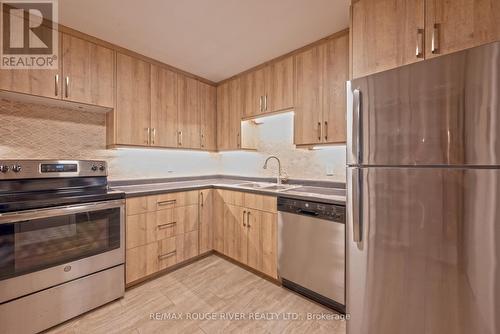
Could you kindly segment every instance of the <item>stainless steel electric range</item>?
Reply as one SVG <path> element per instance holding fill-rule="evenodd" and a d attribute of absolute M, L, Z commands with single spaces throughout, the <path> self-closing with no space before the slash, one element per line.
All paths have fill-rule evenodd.
<path fill-rule="evenodd" d="M 109 190 L 107 183 L 107 164 L 102 161 L 46 161 L 36 160 L 14 161 L 0 161 L 0 317 L 1 331 L 7 333 L 33 333 L 41 331 L 120 297 L 124 295 L 124 193 Z"/>

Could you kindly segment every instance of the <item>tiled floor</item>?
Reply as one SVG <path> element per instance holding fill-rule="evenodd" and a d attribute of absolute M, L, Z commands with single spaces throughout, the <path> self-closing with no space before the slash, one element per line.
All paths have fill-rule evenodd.
<path fill-rule="evenodd" d="M 318 333 L 345 334 L 345 321 L 334 319 L 326 320 L 322 319 L 308 320 L 307 313 L 336 317 L 335 313 L 285 289 L 271 283 L 217 256 L 213 255 L 171 273 L 127 291 L 124 298 L 109 304 L 52 329 L 48 333 L 196 333 L 204 334 L 215 333 Z M 248 320 L 250 316 L 259 317 L 268 316 L 268 320 Z M 237 316 L 244 317 L 238 320 L 228 320 L 229 316 Z M 214 319 L 192 319 L 198 316 L 210 317 Z M 284 319 L 286 315 L 299 318 L 294 320 Z M 158 320 L 152 320 L 150 315 L 156 313 Z"/>

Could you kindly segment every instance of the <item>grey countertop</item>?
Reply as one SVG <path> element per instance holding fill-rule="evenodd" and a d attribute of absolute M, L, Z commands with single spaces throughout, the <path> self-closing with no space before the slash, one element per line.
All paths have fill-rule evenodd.
<path fill-rule="evenodd" d="M 336 204 L 345 204 L 345 189 L 342 184 L 330 182 L 321 182 L 315 181 L 311 183 L 307 181 L 300 183 L 296 181 L 290 182 L 297 187 L 286 191 L 276 191 L 272 190 L 245 188 L 237 185 L 250 181 L 259 182 L 263 182 L 264 179 L 257 179 L 226 177 L 210 177 L 190 178 L 171 180 L 155 180 L 155 183 L 150 180 L 139 180 L 110 182 L 110 187 L 114 190 L 123 191 L 127 198 L 173 192 L 203 189 L 210 188 L 217 188 L 255 193 L 266 195 L 279 196 L 307 200 L 313 200 L 325 203 Z"/>

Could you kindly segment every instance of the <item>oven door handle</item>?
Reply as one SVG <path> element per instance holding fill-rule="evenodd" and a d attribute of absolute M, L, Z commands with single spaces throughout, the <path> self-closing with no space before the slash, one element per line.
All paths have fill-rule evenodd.
<path fill-rule="evenodd" d="M 115 200 L 99 202 L 95 202 L 82 204 L 64 206 L 30 210 L 0 214 L 0 225 L 3 224 L 20 222 L 29 220 L 46 218 L 71 214 L 86 212 L 91 212 L 108 209 L 117 208 L 124 208 L 125 200 L 121 199 L 119 200 Z"/>

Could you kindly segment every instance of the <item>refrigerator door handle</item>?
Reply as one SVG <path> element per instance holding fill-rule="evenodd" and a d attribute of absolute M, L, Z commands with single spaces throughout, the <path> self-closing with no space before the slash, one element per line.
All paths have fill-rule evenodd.
<path fill-rule="evenodd" d="M 348 101 L 349 109 L 347 113 L 347 150 L 348 154 L 347 161 L 348 165 L 361 164 L 362 156 L 362 133 L 361 128 L 362 124 L 361 105 L 361 91 L 358 89 L 351 90 L 351 82 L 347 82 Z"/>
<path fill-rule="evenodd" d="M 353 241 L 358 243 L 362 241 L 362 228 L 363 228 L 361 220 L 362 214 L 362 174 L 359 168 L 348 168 L 347 187 L 348 191 L 347 208 L 347 212 L 348 222 L 352 229 Z"/>

